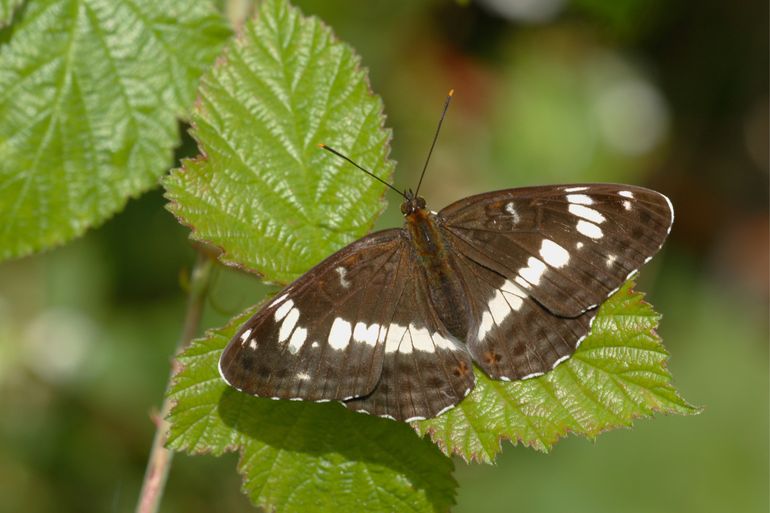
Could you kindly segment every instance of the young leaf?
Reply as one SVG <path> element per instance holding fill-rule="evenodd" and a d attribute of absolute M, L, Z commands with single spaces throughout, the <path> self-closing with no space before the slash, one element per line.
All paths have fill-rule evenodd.
<path fill-rule="evenodd" d="M 195 0 L 53 0 L 28 2 L 17 15 L 10 40 L 0 47 L 0 219 L 0 259 L 20 256 L 64 242 L 97 225 L 122 208 L 127 199 L 153 186 L 170 164 L 174 146 L 178 143 L 177 118 L 191 102 L 200 72 L 210 65 L 230 31 L 208 3 Z"/>
<path fill-rule="evenodd" d="M 274 512 L 309 511 L 344 513 L 375 512 L 444 512 L 452 505 L 456 484 L 451 475 L 453 464 L 430 441 L 420 438 L 405 424 L 351 412 L 340 405 L 273 400 L 252 397 L 229 388 L 217 373 L 217 362 L 222 350 L 238 328 L 254 312 L 249 310 L 221 329 L 209 331 L 204 338 L 194 341 L 179 359 L 184 369 L 177 375 L 169 395 L 176 403 L 169 418 L 172 425 L 168 442 L 170 447 L 193 453 L 212 453 L 217 455 L 240 448 L 239 472 L 244 476 L 243 490 L 255 504 Z"/>
<path fill-rule="evenodd" d="M 477 384 L 472 393 L 454 409 L 437 418 L 412 423 L 420 434 L 428 433 L 447 455 L 457 454 L 468 460 L 491 462 L 499 451 L 502 440 L 511 440 L 547 452 L 558 439 L 570 432 L 590 437 L 613 428 L 630 425 L 635 418 L 651 415 L 655 412 L 692 414 L 698 411 L 681 398 L 670 383 L 671 377 L 666 367 L 668 355 L 655 331 L 661 317 L 643 299 L 642 294 L 632 291 L 633 282 L 629 281 L 601 306 L 590 333 L 573 356 L 549 373 L 534 379 L 509 383 L 491 380 L 482 372 L 476 370 Z"/>
<path fill-rule="evenodd" d="M 209 241 L 225 250 L 220 260 L 264 275 L 270 282 L 288 282 L 332 252 L 366 233 L 384 206 L 382 185 L 343 161 L 318 148 L 319 143 L 328 143 L 380 176 L 389 179 L 394 165 L 386 158 L 390 132 L 383 129 L 382 101 L 372 94 L 358 58 L 349 46 L 338 41 L 327 27 L 314 18 L 307 18 L 284 1 L 270 0 L 262 3 L 256 22 L 248 23 L 237 41 L 229 46 L 213 71 L 203 78 L 192 131 L 204 156 L 185 162 L 183 168 L 171 174 L 164 182 L 172 213 L 193 229 L 193 238 Z"/>

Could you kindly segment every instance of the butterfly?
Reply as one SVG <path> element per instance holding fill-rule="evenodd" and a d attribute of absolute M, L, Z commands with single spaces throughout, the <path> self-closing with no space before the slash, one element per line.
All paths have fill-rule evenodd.
<path fill-rule="evenodd" d="M 237 390 L 260 397 L 321 402 L 338 400 L 351 410 L 408 422 L 435 417 L 456 406 L 475 386 L 474 364 L 494 380 L 512 381 L 529 379 L 545 374 L 570 357 L 589 332 L 598 307 L 661 248 L 673 224 L 673 208 L 667 196 L 642 187 L 612 184 L 573 184 L 506 189 L 463 198 L 437 212 L 430 211 L 420 195 L 406 190 L 401 208 L 405 226 L 372 233 L 339 250 L 282 290 L 239 329 L 220 357 L 219 370 L 224 380 Z M 451 96 L 450 91 L 431 148 L 431 153 Z M 321 146 L 365 170 L 334 149 Z"/>

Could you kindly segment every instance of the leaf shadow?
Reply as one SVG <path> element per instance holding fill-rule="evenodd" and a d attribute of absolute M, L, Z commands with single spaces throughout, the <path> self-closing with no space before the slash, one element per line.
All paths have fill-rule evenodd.
<path fill-rule="evenodd" d="M 338 462 L 334 455 L 341 455 L 346 461 L 363 463 L 372 467 L 384 467 L 404 477 L 412 488 L 423 492 L 435 511 L 444 511 L 452 500 L 456 483 L 452 476 L 453 464 L 428 438 L 421 438 L 408 424 L 350 411 L 338 402 L 320 403 L 300 401 L 274 400 L 254 397 L 227 387 L 220 398 L 217 411 L 224 423 L 244 436 L 277 450 L 300 453 L 322 460 Z"/>

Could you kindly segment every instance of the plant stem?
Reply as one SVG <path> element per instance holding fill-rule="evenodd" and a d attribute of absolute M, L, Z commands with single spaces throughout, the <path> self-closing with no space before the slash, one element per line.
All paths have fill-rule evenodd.
<path fill-rule="evenodd" d="M 159 507 L 173 456 L 172 452 L 164 447 L 170 425 L 166 419 L 171 409 L 171 402 L 167 396 L 163 402 L 162 407 L 156 422 L 157 426 L 139 499 L 136 509 L 136 513 L 156 513 Z M 197 333 L 204 307 L 212 268 L 215 261 L 199 251 L 190 278 L 188 300 L 184 324 L 177 348 L 177 354 L 184 350 Z M 179 370 L 177 360 L 174 358 L 166 389 L 170 386 L 172 379 Z"/>

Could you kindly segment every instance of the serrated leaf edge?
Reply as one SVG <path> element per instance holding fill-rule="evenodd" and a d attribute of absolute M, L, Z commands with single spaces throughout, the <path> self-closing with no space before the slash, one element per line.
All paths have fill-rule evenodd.
<path fill-rule="evenodd" d="M 448 456 L 458 456 L 467 463 L 494 463 L 497 456 L 502 450 L 502 442 L 511 442 L 512 446 L 522 445 L 545 453 L 549 452 L 558 441 L 570 435 L 583 436 L 592 440 L 606 432 L 621 428 L 631 429 L 636 421 L 643 418 L 649 418 L 657 414 L 670 415 L 697 415 L 703 410 L 686 402 L 670 383 L 673 377 L 668 370 L 668 362 L 670 355 L 663 345 L 661 339 L 656 330 L 662 317 L 645 299 L 646 293 L 634 290 L 635 284 L 632 280 L 626 290 L 628 294 L 633 293 L 638 299 L 638 304 L 650 313 L 641 312 L 638 317 L 654 318 L 654 326 L 649 329 L 650 336 L 654 338 L 660 350 L 644 349 L 665 355 L 660 365 L 668 379 L 668 390 L 674 395 L 672 400 L 678 400 L 681 404 L 681 409 L 644 404 L 640 406 L 636 401 L 631 400 L 639 409 L 644 411 L 631 413 L 627 419 L 619 418 L 619 422 L 606 423 L 597 428 L 578 431 L 568 426 L 564 426 L 555 430 L 552 437 L 543 437 L 541 432 L 536 441 L 525 440 L 520 436 L 513 436 L 501 432 L 496 437 L 497 451 L 490 455 L 488 450 L 465 453 L 461 444 L 452 444 L 452 448 L 448 449 L 447 444 L 442 437 L 437 437 L 438 428 L 431 426 L 422 430 L 419 421 L 409 423 L 420 436 L 428 435 L 435 444 Z M 492 386 L 498 389 L 515 386 L 517 382 L 509 383 L 492 381 Z M 550 372 L 533 379 L 544 384 L 549 383 L 548 378 Z M 568 368 L 575 356 L 581 353 L 579 349 L 562 367 Z M 529 415 L 520 414 L 532 428 L 532 432 L 537 432 L 532 426 Z M 617 418 L 617 414 L 607 409 L 605 405 L 596 402 L 601 408 Z M 610 377 L 616 376 L 598 367 L 592 366 Z M 483 443 L 482 438 L 478 437 L 480 446 L 486 449 L 487 444 Z M 474 365 L 474 372 L 478 375 L 484 373 Z M 555 395 L 554 397 L 565 410 L 569 411 Z M 614 317 L 614 313 L 608 313 L 606 317 Z M 591 365 L 587 362 L 581 360 L 582 364 Z M 502 398 L 507 395 L 498 393 Z M 463 407 L 461 402 L 457 407 Z"/>
<path fill-rule="evenodd" d="M 180 224 L 190 229 L 189 239 L 215 249 L 218 261 L 228 266 L 256 276 L 266 284 L 283 286 L 289 283 L 268 279 L 265 272 L 242 262 L 231 256 L 225 247 L 209 240 L 201 234 L 192 222 L 188 222 L 180 213 L 182 208 L 165 185 L 173 174 L 188 172 L 188 165 L 195 163 L 203 165 L 209 158 L 202 143 L 196 135 L 198 126 L 191 114 L 188 134 L 195 140 L 200 153 L 197 157 L 182 160 L 182 167 L 174 169 L 161 180 L 166 191 L 163 196 L 168 202 L 165 207 L 177 220 Z M 355 63 L 354 70 L 362 75 L 368 97 L 379 101 L 380 108 L 378 114 L 381 121 L 379 129 L 386 133 L 384 160 L 393 162 L 392 170 L 396 168 L 396 162 L 389 158 L 393 131 L 386 126 L 387 117 L 384 111 L 384 103 L 373 91 L 369 77 L 368 68 L 362 65 L 360 56 L 350 47 Z M 240 27 L 235 37 L 223 50 L 213 66 L 207 73 L 213 73 L 229 62 L 229 52 L 235 51 L 234 46 L 243 43 L 248 22 Z M 286 2 L 286 8 L 296 11 L 298 15 L 318 23 L 321 29 L 327 29 L 333 43 L 347 45 L 344 41 L 339 38 L 331 27 L 314 15 L 307 16 L 298 8 Z M 376 221 L 387 207 L 385 196 L 387 188 L 380 194 L 379 209 L 366 228 L 367 233 L 371 231 Z M 199 114 L 203 113 L 203 93 L 205 86 L 202 80 L 194 104 L 194 111 Z M 255 25 L 262 14 L 260 7 L 249 22 Z M 393 171 L 383 179 L 392 184 Z"/>

